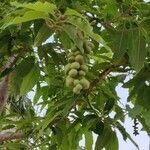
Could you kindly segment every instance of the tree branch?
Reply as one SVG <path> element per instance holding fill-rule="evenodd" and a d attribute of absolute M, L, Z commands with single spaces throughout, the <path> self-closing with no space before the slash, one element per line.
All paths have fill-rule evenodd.
<path fill-rule="evenodd" d="M 1 69 L 0 67 L 0 72 L 3 72 L 7 69 L 11 69 L 16 63 L 21 56 L 22 54 L 22 52 L 19 53 L 14 55 L 10 57 L 5 67 L 4 65 Z"/>
<path fill-rule="evenodd" d="M 90 87 L 88 91 L 90 91 L 99 83 L 103 80 L 104 80 L 107 75 L 111 72 L 114 71 L 112 70 L 116 68 L 119 66 L 110 65 L 112 66 L 110 66 L 104 70 L 102 70 L 104 71 L 97 76 L 99 77 L 97 77 L 92 81 L 91 82 Z"/>
<path fill-rule="evenodd" d="M 0 133 L 0 142 L 2 142 L 10 140 L 21 139 L 25 137 L 25 134 L 21 132 L 15 132 L 17 133 L 9 132 L 7 133 Z"/>

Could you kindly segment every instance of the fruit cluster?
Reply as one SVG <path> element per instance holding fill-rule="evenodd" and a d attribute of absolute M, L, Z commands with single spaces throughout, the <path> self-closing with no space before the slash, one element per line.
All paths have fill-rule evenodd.
<path fill-rule="evenodd" d="M 72 52 L 71 52 L 67 55 L 68 61 L 69 62 L 65 67 L 65 72 L 67 76 L 66 79 L 66 86 L 69 87 L 73 88 L 73 92 L 76 94 L 79 94 L 81 91 L 82 90 L 88 89 L 90 85 L 90 83 L 85 77 L 88 70 L 88 68 L 86 64 L 86 60 L 83 55 L 82 55 L 80 51 L 76 50 Z"/>

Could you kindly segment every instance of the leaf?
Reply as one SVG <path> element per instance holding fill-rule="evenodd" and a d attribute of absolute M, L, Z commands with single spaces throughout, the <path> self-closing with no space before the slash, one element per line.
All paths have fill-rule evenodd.
<path fill-rule="evenodd" d="M 13 21 L 8 24 L 8 26 L 11 25 L 19 24 L 25 22 L 34 20 L 39 19 L 43 19 L 48 16 L 47 15 L 47 14 L 42 12 L 32 11 L 28 11 L 26 12 L 25 12 L 23 16 L 19 17 L 21 16 L 17 17 L 15 17 Z"/>
<path fill-rule="evenodd" d="M 143 114 L 143 116 L 145 120 L 146 125 L 150 128 L 150 109 L 149 111 L 145 111 Z"/>
<path fill-rule="evenodd" d="M 143 107 L 139 105 L 135 105 L 135 107 L 129 111 L 129 116 L 133 118 L 137 117 L 136 116 L 141 114 L 143 110 Z"/>
<path fill-rule="evenodd" d="M 85 20 L 86 21 L 87 21 L 86 18 L 81 15 L 81 14 L 74 10 L 69 8 L 66 9 L 68 10 L 66 10 L 64 15 L 72 16 L 76 16 L 81 18 Z"/>
<path fill-rule="evenodd" d="M 78 37 L 77 36 L 77 31 L 73 26 L 69 25 L 65 25 L 63 28 L 64 31 L 74 43 L 80 50 L 83 54 L 84 51 L 83 46 L 83 41 Z"/>
<path fill-rule="evenodd" d="M 85 150 L 92 150 L 93 143 L 93 139 L 92 132 L 87 132 L 83 135 L 85 135 Z"/>
<path fill-rule="evenodd" d="M 105 127 L 105 128 L 102 134 L 98 136 L 96 143 L 95 150 L 103 150 L 101 149 L 106 148 L 106 150 L 117 150 L 118 148 L 118 141 L 116 135 L 117 134 L 110 129 L 112 128 Z"/>
<path fill-rule="evenodd" d="M 33 67 L 35 62 L 35 58 L 32 56 L 28 56 L 30 57 L 27 57 L 21 61 L 18 65 L 14 70 L 15 72 L 16 70 L 17 75 L 21 77 L 23 77 L 27 75 Z"/>
<path fill-rule="evenodd" d="M 112 50 L 113 48 L 114 56 L 113 55 L 114 59 L 118 60 L 119 59 L 125 54 L 125 51 L 126 53 L 129 48 L 130 50 L 130 42 L 129 33 L 128 31 L 116 32 L 112 31 L 114 32 L 110 32 L 111 38 L 112 36 L 113 45 Z"/>
<path fill-rule="evenodd" d="M 113 107 L 115 103 L 115 100 L 113 98 L 109 98 L 106 102 L 104 108 L 104 110 L 103 110 L 105 114 L 108 114 L 111 110 Z"/>
<path fill-rule="evenodd" d="M 118 122 L 116 123 L 117 125 L 117 127 L 119 131 L 120 131 L 122 135 L 124 140 L 126 140 L 128 138 L 134 145 L 138 150 L 140 150 L 139 147 L 135 141 L 131 138 L 130 134 L 128 134 L 123 126 Z"/>
<path fill-rule="evenodd" d="M 41 2 L 37 1 L 39 2 L 31 3 L 23 3 L 23 4 L 16 2 L 11 2 L 11 5 L 17 7 L 18 8 L 22 7 L 20 8 L 26 8 L 36 11 L 44 12 L 48 14 L 49 13 L 53 13 L 56 8 L 56 6 L 55 5 L 48 2 L 43 2 L 45 3 Z"/>
<path fill-rule="evenodd" d="M 46 41 L 52 34 L 52 32 L 49 27 L 48 28 L 46 24 L 43 24 L 43 25 L 38 32 L 35 38 L 34 42 L 34 46 L 38 47 L 38 46 L 42 45 L 42 43 Z"/>
<path fill-rule="evenodd" d="M 119 149 L 118 145 L 119 147 L 118 140 L 118 139 L 115 132 L 112 132 L 110 137 L 109 138 L 109 142 L 106 146 L 106 150 L 118 150 Z"/>
<path fill-rule="evenodd" d="M 41 137 L 45 128 L 47 128 L 48 125 L 58 116 L 62 113 L 62 110 L 59 110 L 57 113 L 54 109 L 54 111 L 50 111 L 45 117 L 45 119 L 41 122 L 37 128 L 37 129 L 39 132 L 37 136 L 37 138 Z"/>
<path fill-rule="evenodd" d="M 21 85 L 20 91 L 20 95 L 24 95 L 31 90 L 38 81 L 40 76 L 40 71 L 38 66 L 36 64 L 32 69 L 23 79 L 23 81 Z"/>
<path fill-rule="evenodd" d="M 69 23 L 78 28 L 82 31 L 87 35 L 89 36 L 97 42 L 102 44 L 106 49 L 110 51 L 111 50 L 107 45 L 106 43 L 101 36 L 93 32 L 93 28 L 90 26 L 89 22 L 85 19 L 83 20 L 82 18 L 78 18 L 72 17 L 71 19 L 71 17 L 66 21 Z"/>
<path fill-rule="evenodd" d="M 149 109 L 150 101 L 149 102 L 150 94 L 150 87 L 143 83 L 144 85 L 139 88 L 136 92 L 137 92 L 137 99 L 136 103 L 144 107 L 145 108 Z"/>
<path fill-rule="evenodd" d="M 141 70 L 144 65 L 144 63 L 146 56 L 147 51 L 146 48 L 146 42 L 144 38 L 141 33 L 141 31 L 137 30 L 139 31 L 134 30 L 136 31 L 132 31 L 130 34 L 130 39 L 132 42 L 132 48 L 130 48 L 128 52 L 130 60 L 130 62 L 134 68 L 137 72 L 137 73 Z"/>

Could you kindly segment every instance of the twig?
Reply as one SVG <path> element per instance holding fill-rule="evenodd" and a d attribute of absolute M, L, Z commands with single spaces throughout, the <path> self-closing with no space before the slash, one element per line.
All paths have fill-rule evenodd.
<path fill-rule="evenodd" d="M 2 142 L 10 140 L 21 139 L 25 137 L 25 134 L 21 132 L 15 132 L 17 133 L 9 132 L 7 133 L 0 133 L 0 142 Z"/>
<path fill-rule="evenodd" d="M 112 66 L 110 66 L 103 71 L 103 72 L 98 75 L 98 77 L 97 77 L 91 82 L 90 87 L 88 91 L 90 91 L 99 83 L 104 80 L 107 75 L 112 71 L 114 71 L 112 70 L 116 68 L 119 66 L 110 65 Z"/>

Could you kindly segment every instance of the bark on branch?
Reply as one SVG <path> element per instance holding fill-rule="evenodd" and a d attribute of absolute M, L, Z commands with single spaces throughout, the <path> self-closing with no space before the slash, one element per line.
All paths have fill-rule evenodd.
<path fill-rule="evenodd" d="M 10 140 L 21 139 L 25 137 L 25 134 L 21 132 L 15 132 L 17 133 L 9 132 L 7 133 L 0 133 L 0 142 L 2 142 Z"/>
<path fill-rule="evenodd" d="M 98 84 L 105 79 L 105 77 L 117 67 L 119 66 L 110 65 L 112 66 L 110 66 L 103 71 L 103 72 L 98 75 L 98 77 L 93 80 L 90 85 L 89 91 L 90 91 Z"/>

